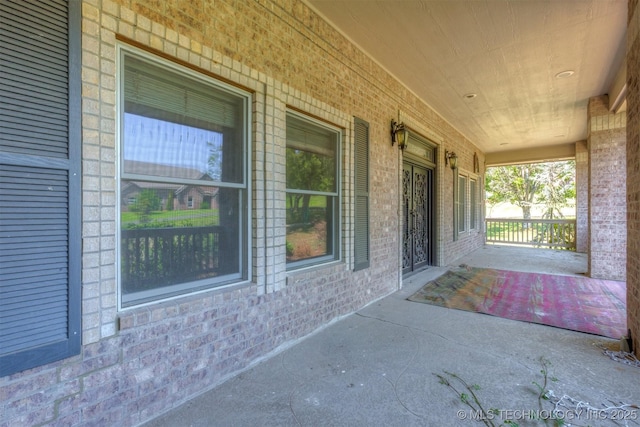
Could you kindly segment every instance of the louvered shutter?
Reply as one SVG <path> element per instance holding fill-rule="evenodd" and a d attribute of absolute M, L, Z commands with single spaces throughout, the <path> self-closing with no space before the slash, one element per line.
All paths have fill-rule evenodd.
<path fill-rule="evenodd" d="M 470 193 L 469 197 L 470 215 L 470 230 L 477 229 L 477 214 L 478 210 L 477 201 L 477 180 L 473 179 L 470 179 L 469 189 Z"/>
<path fill-rule="evenodd" d="M 354 271 L 370 267 L 370 261 L 369 212 L 369 124 L 359 118 L 355 118 L 355 128 L 354 132 L 355 140 L 354 161 L 355 173 L 355 190 L 354 253 Z"/>
<path fill-rule="evenodd" d="M 80 2 L 61 0 L 1 0 L 0 5 L 0 304 L 0 377 L 80 353 L 80 320 L 80 174 Z"/>
<path fill-rule="evenodd" d="M 458 168 L 453 171 L 454 176 L 453 179 L 453 234 L 453 241 L 457 241 L 459 237 L 459 228 L 460 208 L 459 181 Z"/>

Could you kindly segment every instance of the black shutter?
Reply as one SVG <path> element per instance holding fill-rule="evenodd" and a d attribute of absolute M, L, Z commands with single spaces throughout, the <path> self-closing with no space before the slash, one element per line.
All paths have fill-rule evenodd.
<path fill-rule="evenodd" d="M 369 209 L 369 124 L 359 118 L 355 118 L 354 136 L 355 142 L 354 159 L 355 191 L 354 252 L 354 271 L 362 269 L 368 268 L 370 264 Z"/>
<path fill-rule="evenodd" d="M 81 342 L 80 317 L 81 244 L 80 133 L 80 2 L 64 0 L 1 0 L 0 6 L 0 138 L 0 377 L 51 362 L 79 353 Z"/>

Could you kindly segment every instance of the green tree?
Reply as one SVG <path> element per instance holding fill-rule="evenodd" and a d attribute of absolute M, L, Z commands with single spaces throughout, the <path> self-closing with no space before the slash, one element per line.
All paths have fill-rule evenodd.
<path fill-rule="evenodd" d="M 167 198 L 165 210 L 169 211 L 173 211 L 174 207 L 174 192 L 172 191 L 170 191 Z"/>
<path fill-rule="evenodd" d="M 130 211 L 138 213 L 140 218 L 140 222 L 149 222 L 149 215 L 154 211 L 159 211 L 161 207 L 161 200 L 156 193 L 156 191 L 151 189 L 143 189 L 137 197 L 135 203 L 130 207 Z"/>
<path fill-rule="evenodd" d="M 326 192 L 335 190 L 335 163 L 332 157 L 306 151 L 291 148 L 287 148 L 286 155 L 287 169 L 287 188 L 301 190 L 321 191 Z M 290 194 L 288 196 L 288 205 L 292 215 L 297 221 L 308 222 L 309 218 L 309 208 L 311 197 L 309 194 Z"/>
<path fill-rule="evenodd" d="M 544 204 L 545 210 L 543 217 L 548 219 L 563 218 L 562 208 L 569 206 L 569 200 L 574 200 L 576 196 L 575 179 L 575 161 L 567 161 L 565 162 L 555 162 L 547 164 L 540 175 L 539 179 L 542 184 L 542 189 L 537 199 L 539 203 Z"/>
<path fill-rule="evenodd" d="M 220 145 L 212 141 L 208 141 L 207 146 L 209 150 L 209 155 L 207 163 L 208 168 L 206 174 L 214 180 L 218 181 L 222 179 L 222 149 Z"/>
<path fill-rule="evenodd" d="M 493 167 L 488 169 L 486 175 L 486 181 L 487 202 L 492 205 L 507 201 L 521 208 L 524 219 L 531 219 L 531 209 L 534 204 L 544 204 L 544 217 L 551 219 L 562 216 L 560 209 L 567 206 L 569 200 L 575 198 L 575 162 L 571 161 Z"/>
<path fill-rule="evenodd" d="M 486 173 L 486 182 L 487 200 L 490 204 L 494 205 L 498 203 L 507 201 L 521 208 L 524 219 L 531 219 L 531 208 L 535 201 L 537 193 L 541 190 L 541 184 L 538 178 L 542 170 L 540 164 L 527 164 L 525 165 L 515 165 L 489 168 Z"/>

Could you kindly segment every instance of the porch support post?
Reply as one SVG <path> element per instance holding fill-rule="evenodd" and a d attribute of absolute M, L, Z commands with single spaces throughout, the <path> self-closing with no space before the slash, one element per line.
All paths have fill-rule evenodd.
<path fill-rule="evenodd" d="M 626 281 L 626 245 L 627 241 L 626 222 L 626 112 L 614 114 L 608 110 L 608 95 L 589 99 L 588 112 L 589 190 L 589 249 L 588 258 L 589 276 L 596 278 Z"/>
<path fill-rule="evenodd" d="M 587 142 L 585 141 L 576 142 L 575 152 L 576 166 L 576 251 L 580 253 L 589 253 L 589 156 Z"/>
<path fill-rule="evenodd" d="M 627 40 L 627 83 L 628 87 L 627 102 L 628 125 L 627 130 L 627 195 L 628 223 L 627 237 L 628 241 L 627 254 L 628 258 L 627 273 L 627 323 L 633 340 L 635 356 L 640 357 L 640 202 L 640 62 L 640 2 L 629 1 Z"/>

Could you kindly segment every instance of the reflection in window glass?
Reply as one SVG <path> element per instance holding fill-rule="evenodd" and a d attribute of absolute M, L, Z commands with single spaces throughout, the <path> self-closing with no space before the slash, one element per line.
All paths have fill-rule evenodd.
<path fill-rule="evenodd" d="M 120 271 L 121 305 L 125 307 L 197 290 L 226 284 L 246 278 L 247 273 L 245 248 L 247 215 L 247 191 L 244 175 L 246 122 L 245 115 L 247 95 L 208 84 L 135 55 L 122 49 L 124 95 L 121 118 L 120 231 Z"/>
<path fill-rule="evenodd" d="M 233 207 L 237 212 L 240 207 L 237 203 L 239 190 L 202 186 L 184 186 L 136 181 L 121 180 L 121 187 L 121 279 L 122 291 L 126 301 L 130 295 L 155 294 L 161 287 L 166 291 L 171 287 L 185 282 L 198 281 L 236 272 L 239 266 L 239 253 L 231 248 L 237 247 L 237 231 L 240 225 L 237 221 L 227 221 L 227 226 L 221 227 L 220 206 Z M 134 194 L 136 199 L 133 204 L 129 203 Z"/>
<path fill-rule="evenodd" d="M 124 133 L 127 137 L 123 148 L 124 172 L 130 174 L 171 177 L 176 178 L 222 181 L 222 137 L 221 133 L 128 113 L 124 113 Z"/>
<path fill-rule="evenodd" d="M 244 168 L 245 130 L 242 125 L 244 121 L 246 98 L 168 69 L 159 67 L 152 62 L 127 54 L 124 59 L 124 72 L 123 85 L 124 97 L 123 132 L 127 137 L 122 140 L 123 173 L 161 176 L 175 178 L 193 179 L 194 172 L 200 174 L 197 179 L 239 183 L 244 183 Z M 145 162 L 144 170 L 140 164 L 131 162 Z"/>
<path fill-rule="evenodd" d="M 323 196 L 317 196 L 288 192 L 287 197 L 287 261 L 298 261 L 304 259 L 331 255 L 333 249 L 332 222 L 334 209 L 333 202 L 333 197 Z"/>
<path fill-rule="evenodd" d="M 318 124 L 290 114 L 287 118 L 287 143 L 286 158 L 287 184 L 286 207 L 287 238 L 286 242 L 287 262 L 290 267 L 336 259 L 338 255 L 336 240 L 338 213 L 338 156 L 339 133 L 335 130 L 327 128 Z"/>

